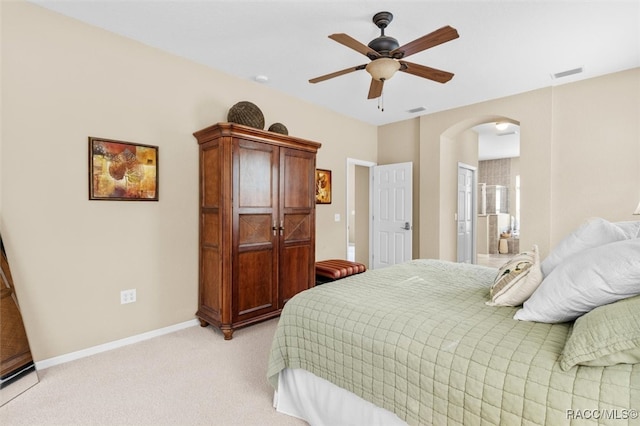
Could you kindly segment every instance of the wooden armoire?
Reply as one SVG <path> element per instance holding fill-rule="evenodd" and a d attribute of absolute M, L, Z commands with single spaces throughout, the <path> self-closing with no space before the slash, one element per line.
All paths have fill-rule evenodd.
<path fill-rule="evenodd" d="M 194 133 L 199 145 L 200 196 L 199 215 L 199 298 L 197 315 L 203 327 L 209 324 L 220 327 L 226 340 L 231 339 L 235 329 L 277 316 L 287 301 L 296 294 L 313 286 L 315 282 L 315 157 L 321 144 L 290 136 L 231 123 L 219 123 Z"/>

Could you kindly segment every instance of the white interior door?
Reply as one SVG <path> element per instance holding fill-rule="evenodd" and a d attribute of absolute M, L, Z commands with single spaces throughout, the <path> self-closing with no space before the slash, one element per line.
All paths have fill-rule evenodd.
<path fill-rule="evenodd" d="M 460 163 L 458 165 L 458 197 L 456 221 L 457 229 L 457 261 L 463 263 L 475 263 L 475 220 L 476 216 L 475 207 L 475 178 L 476 168 Z"/>
<path fill-rule="evenodd" d="M 370 266 L 374 269 L 380 268 L 407 261 L 412 259 L 412 162 L 372 167 L 372 245 Z"/>

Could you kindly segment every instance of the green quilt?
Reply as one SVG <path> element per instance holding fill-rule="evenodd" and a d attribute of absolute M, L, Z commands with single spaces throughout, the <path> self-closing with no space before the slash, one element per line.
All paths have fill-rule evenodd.
<path fill-rule="evenodd" d="M 272 346 L 267 375 L 271 384 L 277 389 L 278 372 L 285 368 L 302 368 L 394 413 L 411 425 L 433 425 L 456 424 L 473 425 L 640 424 L 639 419 L 633 419 L 633 410 L 640 410 L 640 364 L 627 364 L 608 367 L 575 367 L 565 372 L 560 369 L 558 359 L 572 324 L 547 324 L 517 321 L 512 318 L 517 308 L 487 306 L 489 288 L 496 274 L 496 269 L 472 265 L 421 259 L 375 271 L 369 271 L 302 292 L 290 300 L 283 310 Z"/>

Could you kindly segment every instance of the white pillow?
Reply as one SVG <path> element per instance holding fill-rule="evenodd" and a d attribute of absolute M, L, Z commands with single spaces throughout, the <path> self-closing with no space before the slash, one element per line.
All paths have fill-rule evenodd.
<path fill-rule="evenodd" d="M 640 238 L 640 221 L 625 221 L 623 222 L 614 222 L 614 224 L 620 228 L 625 234 L 629 238 Z"/>
<path fill-rule="evenodd" d="M 514 319 L 550 323 L 571 321 L 599 306 L 640 294 L 640 239 L 636 238 L 612 243 L 585 250 L 572 256 L 560 265 L 544 280 L 533 294 L 515 314 Z"/>
<path fill-rule="evenodd" d="M 490 306 L 520 306 L 527 300 L 540 284 L 542 281 L 542 273 L 540 268 L 540 264 L 537 245 L 534 245 L 531 251 L 521 253 L 513 257 L 500 268 L 496 277 L 490 289 L 490 300 L 485 303 Z"/>
<path fill-rule="evenodd" d="M 586 249 L 617 241 L 623 240 L 628 237 L 621 228 L 606 220 L 601 218 L 594 218 L 589 220 L 562 240 L 541 263 L 541 267 L 543 276 L 547 276 L 565 259 L 574 254 Z"/>

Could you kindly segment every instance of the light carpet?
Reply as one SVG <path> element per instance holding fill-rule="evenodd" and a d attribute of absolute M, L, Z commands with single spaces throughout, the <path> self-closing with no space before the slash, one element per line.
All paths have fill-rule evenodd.
<path fill-rule="evenodd" d="M 272 405 L 273 391 L 266 378 L 268 355 L 278 318 L 235 331 L 232 340 L 224 341 L 221 332 L 211 327 L 194 327 L 38 371 L 40 382 L 0 408 L 0 424 L 7 425 L 266 425 L 307 425 L 304 421 L 276 412 Z"/>

